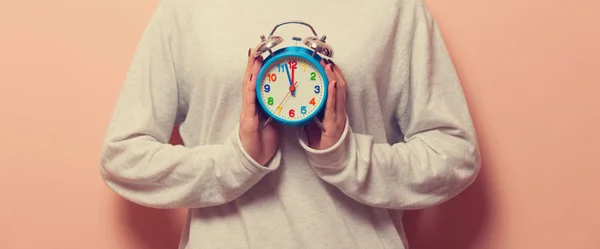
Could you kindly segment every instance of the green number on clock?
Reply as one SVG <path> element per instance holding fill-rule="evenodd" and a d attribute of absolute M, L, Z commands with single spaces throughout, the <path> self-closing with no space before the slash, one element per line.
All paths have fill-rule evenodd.
<path fill-rule="evenodd" d="M 311 81 L 315 81 L 316 79 L 316 73 L 315 72 L 311 72 L 310 74 L 311 76 L 310 80 L 311 78 Z"/>
<path fill-rule="evenodd" d="M 268 105 L 273 105 L 274 103 L 273 98 L 272 97 L 268 97 L 268 102 L 267 100 Z"/>

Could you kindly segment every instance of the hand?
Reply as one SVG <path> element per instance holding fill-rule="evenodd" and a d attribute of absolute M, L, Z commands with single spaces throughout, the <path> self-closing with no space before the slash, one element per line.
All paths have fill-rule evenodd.
<path fill-rule="evenodd" d="M 255 161 L 264 166 L 275 154 L 278 148 L 278 141 L 279 133 L 275 123 L 271 122 L 261 131 L 260 129 L 262 113 L 257 109 L 256 94 L 256 79 L 264 59 L 260 56 L 256 58 L 249 55 L 253 52 L 250 49 L 248 57 L 247 65 L 242 83 L 242 107 L 240 115 L 240 124 L 239 129 L 241 142 L 244 149 Z"/>
<path fill-rule="evenodd" d="M 306 126 L 305 130 L 307 134 L 307 139 L 309 147 L 318 150 L 328 149 L 338 142 L 342 135 L 344 130 L 346 119 L 346 81 L 340 69 L 331 60 L 325 59 L 320 62 L 325 67 L 325 71 L 329 81 L 328 94 L 324 116 L 322 122 L 325 132 L 323 132 L 314 122 Z"/>

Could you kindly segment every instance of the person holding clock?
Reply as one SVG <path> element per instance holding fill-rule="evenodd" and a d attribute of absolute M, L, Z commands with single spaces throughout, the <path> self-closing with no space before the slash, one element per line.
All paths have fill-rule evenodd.
<path fill-rule="evenodd" d="M 432 207 L 453 198 L 474 181 L 480 169 L 479 146 L 463 91 L 439 30 L 423 0 L 388 1 L 364 3 L 357 1 L 320 1 L 286 2 L 161 0 L 141 39 L 117 101 L 102 148 L 100 173 L 108 187 L 127 200 L 152 208 L 183 208 L 189 211 L 179 248 L 346 248 L 408 248 L 400 218 L 404 210 Z M 276 51 L 264 49 L 265 39 L 257 47 L 248 49 L 248 44 L 256 44 L 256 34 L 287 20 L 302 20 L 319 30 L 327 30 L 329 44 L 336 48 L 335 57 L 323 50 L 319 55 L 283 57 L 288 48 Z M 318 42 L 311 32 L 286 26 L 279 34 L 286 38 L 307 37 L 304 41 Z M 169 141 L 176 125 L 184 144 L 172 146 Z M 322 9 L 335 11 L 326 15 L 320 14 Z"/>

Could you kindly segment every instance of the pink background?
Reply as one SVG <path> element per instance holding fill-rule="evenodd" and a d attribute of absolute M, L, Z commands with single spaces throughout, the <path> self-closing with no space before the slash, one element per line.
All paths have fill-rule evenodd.
<path fill-rule="evenodd" d="M 600 144 L 600 75 L 600 18 L 598 1 L 500 0 L 487 1 L 467 0 L 427 0 L 442 30 L 461 76 L 481 140 L 483 167 L 480 177 L 472 187 L 455 199 L 436 208 L 409 214 L 406 224 L 413 249 L 445 248 L 520 249 L 600 249 Z M 153 210 L 130 204 L 109 191 L 100 179 L 98 169 L 100 145 L 116 98 L 136 45 L 157 0 L 47 1 L 4 1 L 0 10 L 0 195 L 0 249 L 58 248 L 115 249 L 153 249 L 176 248 L 182 225 L 182 212 Z"/>

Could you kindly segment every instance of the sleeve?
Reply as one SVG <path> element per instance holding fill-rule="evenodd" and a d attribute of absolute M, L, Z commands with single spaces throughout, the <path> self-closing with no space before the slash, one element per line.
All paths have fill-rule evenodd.
<path fill-rule="evenodd" d="M 278 167 L 281 159 L 279 150 L 267 165 L 260 165 L 249 156 L 241 145 L 238 132 L 239 127 L 233 131 L 223 144 L 188 147 L 168 143 L 178 116 L 178 90 L 176 72 L 171 53 L 171 41 L 177 37 L 170 32 L 177 28 L 172 26 L 174 14 L 162 0 L 150 21 L 141 39 L 117 101 L 102 148 L 101 157 L 100 172 L 107 186 L 123 197 L 141 205 L 157 208 L 194 208 L 218 205 L 228 202 L 240 196 L 264 176 Z"/>
<path fill-rule="evenodd" d="M 396 54 L 396 65 L 405 65 L 397 68 L 391 79 L 405 81 L 395 118 L 404 136 L 402 141 L 394 144 L 376 143 L 371 135 L 353 133 L 348 121 L 341 138 L 334 146 L 325 150 L 315 150 L 307 146 L 305 131 L 299 131 L 299 141 L 306 151 L 312 167 L 323 180 L 335 186 L 348 196 L 366 205 L 391 209 L 419 209 L 436 205 L 453 197 L 462 191 L 474 181 L 480 169 L 480 156 L 475 132 L 465 98 L 459 80 L 439 31 L 424 4 L 415 8 L 410 18 L 412 23 L 403 24 L 398 32 L 403 38 L 396 39 L 396 45 L 401 46 L 402 56 Z"/>

